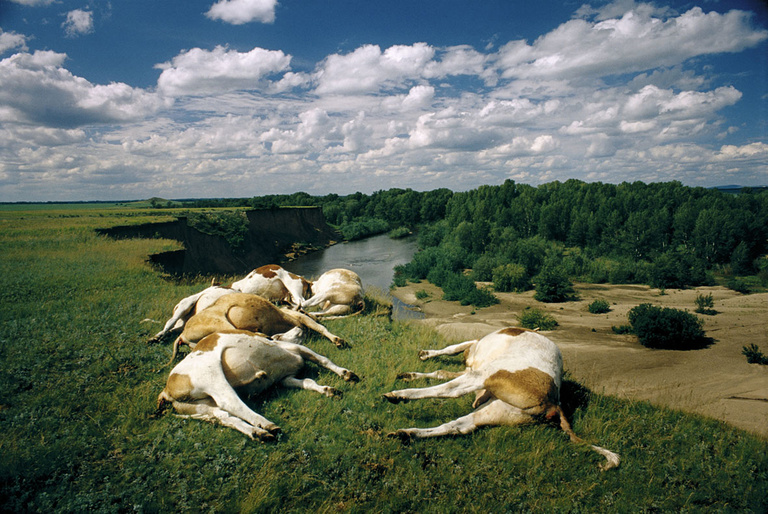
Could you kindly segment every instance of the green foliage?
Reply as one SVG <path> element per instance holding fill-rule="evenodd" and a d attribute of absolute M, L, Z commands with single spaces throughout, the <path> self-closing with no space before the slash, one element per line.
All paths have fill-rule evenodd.
<path fill-rule="evenodd" d="M 567 274 L 561 266 L 551 264 L 544 267 L 538 275 L 534 279 L 536 292 L 534 298 L 539 301 L 548 303 L 552 303 L 568 301 L 576 299 L 576 294 L 572 284 Z"/>
<path fill-rule="evenodd" d="M 744 294 L 748 294 L 751 292 L 749 286 L 745 280 L 737 277 L 733 277 L 728 280 L 727 285 L 728 288 L 737 292 Z"/>
<path fill-rule="evenodd" d="M 193 212 L 188 214 L 188 222 L 190 226 L 206 234 L 221 236 L 226 240 L 232 249 L 236 251 L 242 249 L 249 231 L 249 226 L 248 219 L 244 211 L 227 211 L 199 212 Z"/>
<path fill-rule="evenodd" d="M 596 299 L 588 305 L 588 312 L 595 314 L 601 314 L 610 312 L 610 307 L 609 303 L 605 300 L 601 299 Z"/>
<path fill-rule="evenodd" d="M 346 223 L 340 226 L 339 229 L 344 239 L 350 241 L 362 239 L 370 236 L 387 232 L 389 228 L 388 224 L 385 220 L 376 218 L 368 218 L 352 222 Z"/>
<path fill-rule="evenodd" d="M 612 326 L 612 330 L 615 334 L 620 335 L 632 334 L 634 333 L 633 329 L 631 325 L 621 325 L 619 326 Z"/>
<path fill-rule="evenodd" d="M 708 315 L 713 315 L 718 312 L 713 309 L 714 305 L 714 299 L 711 293 L 707 295 L 698 294 L 695 300 L 696 307 L 695 312 Z"/>
<path fill-rule="evenodd" d="M 422 289 L 415 292 L 415 297 L 419 300 L 424 300 L 430 297 L 430 295 L 427 291 Z"/>
<path fill-rule="evenodd" d="M 409 228 L 401 226 L 392 230 L 388 234 L 388 236 L 393 239 L 398 239 L 406 237 L 412 234 Z"/>
<path fill-rule="evenodd" d="M 768 356 L 765 355 L 760 351 L 758 346 L 754 343 L 743 347 L 742 352 L 747 358 L 748 363 L 754 363 L 764 365 L 768 365 Z"/>
<path fill-rule="evenodd" d="M 558 325 L 558 323 L 554 317 L 537 308 L 528 307 L 523 310 L 518 319 L 520 327 L 536 330 L 546 330 L 544 331 L 554 330 Z"/>
<path fill-rule="evenodd" d="M 493 284 L 496 291 L 501 292 L 521 292 L 530 289 L 530 279 L 525 268 L 521 265 L 512 263 L 499 266 L 493 269 Z"/>
<path fill-rule="evenodd" d="M 447 272 L 442 272 L 436 269 L 428 275 L 428 280 L 443 289 L 444 295 L 444 299 L 450 301 L 458 301 L 462 305 L 472 305 L 479 308 L 486 307 L 498 303 L 498 299 L 486 288 L 478 288 L 473 280 L 469 277 L 461 273 Z"/>
<path fill-rule="evenodd" d="M 649 348 L 672 349 L 680 350 L 698 348 L 705 346 L 707 342 L 703 328 L 703 322 L 693 314 L 678 309 L 658 307 L 647 303 L 636 306 L 628 312 L 628 319 L 641 344 Z"/>

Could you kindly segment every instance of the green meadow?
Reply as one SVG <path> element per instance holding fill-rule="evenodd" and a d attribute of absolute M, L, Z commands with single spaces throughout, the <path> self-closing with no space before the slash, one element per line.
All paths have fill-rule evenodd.
<path fill-rule="evenodd" d="M 154 417 L 156 399 L 168 376 L 171 344 L 147 344 L 178 300 L 210 284 L 210 276 L 174 282 L 147 265 L 147 254 L 178 248 L 178 243 L 166 240 L 114 240 L 95 234 L 95 228 L 168 219 L 174 210 L 150 211 L 132 205 L 61 205 L 0 207 L 0 510 L 12 512 L 519 512 L 766 512 L 768 508 L 768 441 L 710 419 L 592 393 L 569 379 L 564 385 L 563 400 L 577 435 L 621 454 L 621 467 L 607 472 L 598 470 L 602 458 L 586 447 L 573 445 L 561 431 L 542 425 L 485 428 L 466 436 L 403 443 L 386 435 L 395 428 L 436 425 L 469 412 L 473 398 L 423 400 L 394 406 L 382 400 L 381 394 L 404 385 L 395 378 L 400 371 L 460 370 L 462 365 L 456 357 L 420 363 L 417 349 L 442 347 L 448 343 L 428 329 L 405 322 L 393 322 L 375 312 L 326 323 L 330 330 L 352 343 L 352 349 L 340 350 L 327 341 L 313 336 L 305 344 L 358 374 L 362 380 L 355 385 L 310 364 L 305 375 L 344 391 L 341 399 L 330 399 L 311 392 L 277 388 L 249 402 L 253 408 L 281 427 L 284 433 L 273 444 L 252 441 L 232 429 L 171 415 Z"/>

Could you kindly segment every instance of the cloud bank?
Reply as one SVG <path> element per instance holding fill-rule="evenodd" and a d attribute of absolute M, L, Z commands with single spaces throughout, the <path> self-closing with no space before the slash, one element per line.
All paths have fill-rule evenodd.
<path fill-rule="evenodd" d="M 744 94 L 731 84 L 716 84 L 716 75 L 697 61 L 709 55 L 739 52 L 765 42 L 768 31 L 753 27 L 748 13 L 735 10 L 721 14 L 696 7 L 679 14 L 632 2 L 616 2 L 598 10 L 582 8 L 568 21 L 533 41 L 515 40 L 481 51 L 467 45 L 437 47 L 425 42 L 391 46 L 363 45 L 349 52 L 328 55 L 307 72 L 292 69 L 292 55 L 273 49 L 190 48 L 155 66 L 160 71 L 156 87 L 142 90 L 120 82 L 100 86 L 67 71 L 65 54 L 48 51 L 28 53 L 23 35 L 0 33 L 0 49 L 19 51 L 0 62 L 0 137 L 7 141 L 0 149 L 0 182 L 6 202 L 21 197 L 45 200 L 168 197 L 250 196 L 282 192 L 347 193 L 396 187 L 465 189 L 510 178 L 531 184 L 574 178 L 593 181 L 680 180 L 687 184 L 716 185 L 737 181 L 750 184 L 768 184 L 768 143 L 759 141 L 711 146 L 712 139 L 739 132 L 739 127 L 729 126 L 722 112 L 739 104 Z M 231 1 L 216 2 L 206 16 L 235 24 L 274 21 L 275 1 Z M 34 195 L 43 180 L 56 184 L 48 199 Z"/>

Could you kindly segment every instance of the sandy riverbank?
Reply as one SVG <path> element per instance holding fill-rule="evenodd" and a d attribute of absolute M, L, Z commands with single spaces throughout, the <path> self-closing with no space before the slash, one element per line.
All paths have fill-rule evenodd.
<path fill-rule="evenodd" d="M 517 324 L 517 316 L 525 307 L 534 306 L 553 315 L 559 323 L 557 329 L 544 333 L 560 346 L 564 355 L 565 369 L 572 377 L 593 391 L 627 399 L 646 400 L 656 404 L 712 417 L 768 438 L 768 366 L 747 363 L 741 347 L 754 343 L 768 355 L 768 294 L 743 295 L 723 287 L 703 287 L 687 290 L 668 290 L 662 295 L 658 289 L 635 285 L 575 284 L 580 300 L 557 304 L 544 304 L 533 299 L 533 291 L 520 294 L 497 293 L 500 303 L 492 307 L 480 309 L 441 300 L 441 289 L 424 282 L 392 290 L 393 295 L 405 302 L 420 307 L 426 319 L 413 321 L 433 326 L 449 343 L 478 338 L 501 327 Z M 697 294 L 713 294 L 717 315 L 701 315 L 707 336 L 714 339 L 714 344 L 705 349 L 689 351 L 652 350 L 639 345 L 635 336 L 615 335 L 610 327 L 627 324 L 627 312 L 636 305 L 646 303 L 694 311 Z M 611 306 L 611 313 L 597 315 L 587 312 L 587 305 L 596 299 L 605 299 Z M 418 300 L 415 293 L 424 290 L 430 297 Z"/>

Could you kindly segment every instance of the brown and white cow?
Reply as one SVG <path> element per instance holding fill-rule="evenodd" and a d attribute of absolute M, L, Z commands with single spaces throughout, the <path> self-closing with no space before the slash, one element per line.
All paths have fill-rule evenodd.
<path fill-rule="evenodd" d="M 303 300 L 311 294 L 311 284 L 302 277 L 292 274 L 277 265 L 271 264 L 256 268 L 244 278 L 227 287 L 214 285 L 200 292 L 182 299 L 174 308 L 172 316 L 167 321 L 162 329 L 150 339 L 150 342 L 158 341 L 171 331 L 181 329 L 190 317 L 211 305 L 221 296 L 237 292 L 256 294 L 272 302 L 291 304 L 296 310 Z"/>
<path fill-rule="evenodd" d="M 288 309 L 281 309 L 260 296 L 246 293 L 232 293 L 221 297 L 212 305 L 189 318 L 181 334 L 174 343 L 171 361 L 175 359 L 179 344 L 187 344 L 192 348 L 205 337 L 216 332 L 244 331 L 278 337 L 282 334 L 296 335 L 296 329 L 309 329 L 319 333 L 341 348 L 348 346 L 343 339 L 333 334 L 325 327 L 306 314 Z M 286 336 L 280 339 L 296 341 L 293 337 Z"/>
<path fill-rule="evenodd" d="M 312 283 L 312 296 L 306 301 L 301 304 L 301 308 L 308 311 L 314 307 L 320 307 L 319 311 L 312 312 L 312 316 L 324 317 L 349 315 L 360 312 L 364 309 L 364 292 L 362 282 L 357 273 L 346 269 L 333 269 L 324 273 Z"/>
<path fill-rule="evenodd" d="M 252 271 L 244 278 L 233 283 L 230 287 L 240 292 L 255 294 L 262 296 L 272 301 L 281 301 L 285 300 L 297 309 L 311 294 L 311 283 L 302 277 L 289 272 L 276 264 L 269 264 L 258 268 Z M 286 290 L 289 296 L 286 300 L 285 295 Z"/>
<path fill-rule="evenodd" d="M 208 336 L 201 340 L 194 351 L 172 369 L 165 387 L 158 397 L 157 403 L 158 413 L 163 412 L 166 402 L 170 402 L 178 414 L 184 417 L 216 422 L 239 431 L 251 438 L 272 439 L 279 430 L 278 426 L 249 408 L 237 394 L 236 389 L 247 395 L 258 394 L 274 384 L 279 383 L 285 386 L 310 390 L 329 396 L 340 396 L 341 392 L 334 388 L 320 385 L 308 378 L 300 379 L 295 377 L 308 360 L 328 369 L 351 383 L 360 379 L 350 370 L 338 366 L 325 357 L 301 345 L 273 340 L 261 336 L 244 333 L 216 333 Z"/>
<path fill-rule="evenodd" d="M 463 352 L 466 369 L 462 372 L 405 373 L 398 377 L 407 380 L 426 378 L 451 379 L 447 382 L 430 387 L 398 390 L 387 393 L 383 396 L 392 403 L 423 398 L 454 398 L 476 392 L 472 413 L 434 428 L 415 428 L 401 429 L 392 434 L 404 438 L 420 438 L 469 433 L 482 426 L 495 425 L 516 425 L 538 421 L 559 421 L 560 428 L 576 443 L 584 442 L 575 435 L 560 404 L 560 393 L 562 370 L 562 355 L 556 344 L 539 333 L 519 328 L 504 328 L 482 338 L 449 346 L 442 350 L 423 350 L 418 354 L 421 360 L 443 355 L 453 355 Z M 592 449 L 604 456 L 607 462 L 600 466 L 604 470 L 618 466 L 620 461 L 618 454 L 591 444 Z"/>

